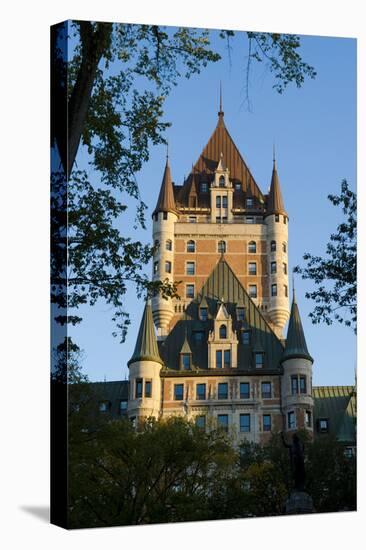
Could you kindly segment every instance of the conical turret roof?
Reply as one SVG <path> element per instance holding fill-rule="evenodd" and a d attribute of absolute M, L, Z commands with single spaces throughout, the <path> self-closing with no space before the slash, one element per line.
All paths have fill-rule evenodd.
<path fill-rule="evenodd" d="M 274 159 L 273 164 L 273 168 L 270 189 L 267 201 L 267 208 L 266 215 L 275 214 L 282 214 L 287 215 L 284 205 L 282 196 L 278 174 L 277 171 L 276 162 Z"/>
<path fill-rule="evenodd" d="M 177 213 L 174 196 L 173 186 L 170 167 L 169 158 L 167 157 L 163 178 L 157 202 L 153 215 L 159 212 L 170 212 Z"/>
<path fill-rule="evenodd" d="M 313 359 L 309 353 L 306 342 L 303 329 L 298 306 L 294 294 L 293 299 L 287 335 L 285 350 L 281 360 L 283 362 L 292 358 L 302 358 L 307 359 L 313 362 Z"/>
<path fill-rule="evenodd" d="M 144 311 L 141 322 L 135 347 L 132 357 L 128 362 L 128 365 L 138 361 L 154 361 L 163 365 L 163 362 L 159 354 L 152 313 L 151 304 L 147 301 Z"/>

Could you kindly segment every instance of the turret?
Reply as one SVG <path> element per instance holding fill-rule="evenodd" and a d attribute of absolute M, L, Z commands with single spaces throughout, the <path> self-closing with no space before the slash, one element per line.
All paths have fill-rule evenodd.
<path fill-rule="evenodd" d="M 302 429 L 313 430 L 313 409 L 312 386 L 312 368 L 313 360 L 308 350 L 304 334 L 298 307 L 294 293 L 289 323 L 285 349 L 281 361 L 284 371 L 282 386 L 282 404 L 286 431 L 292 431 Z"/>
<path fill-rule="evenodd" d="M 288 282 L 288 216 L 284 207 L 280 186 L 275 159 L 274 160 L 270 189 L 267 200 L 267 206 L 265 216 L 265 222 L 267 226 L 268 274 L 268 290 L 269 294 L 268 303 L 268 313 L 269 319 L 277 336 L 281 338 L 283 329 L 288 319 L 289 315 Z"/>
<path fill-rule="evenodd" d="M 221 152 L 219 161 L 216 168 L 213 182 L 210 189 L 211 197 L 211 222 L 227 222 L 232 220 L 233 196 L 233 189 L 232 184 L 229 178 L 230 173 L 224 162 L 223 152 Z"/>
<path fill-rule="evenodd" d="M 128 363 L 129 371 L 129 387 L 128 414 L 129 418 L 137 420 L 141 418 L 153 417 L 158 418 L 160 414 L 161 402 L 161 386 L 160 371 L 163 363 L 159 353 L 153 320 L 151 306 L 148 301 L 145 306 L 134 351 L 132 356 Z"/>
<path fill-rule="evenodd" d="M 178 214 L 175 203 L 172 179 L 168 156 L 167 158 L 162 183 L 156 207 L 153 213 L 153 238 L 155 249 L 153 261 L 153 280 L 163 280 L 168 279 L 172 284 L 174 271 L 174 227 L 175 223 L 178 219 Z M 171 298 L 167 300 L 158 295 L 152 299 L 152 306 L 153 316 L 155 324 L 158 329 L 158 334 L 162 336 L 167 334 L 168 325 L 174 314 L 174 311 Z"/>

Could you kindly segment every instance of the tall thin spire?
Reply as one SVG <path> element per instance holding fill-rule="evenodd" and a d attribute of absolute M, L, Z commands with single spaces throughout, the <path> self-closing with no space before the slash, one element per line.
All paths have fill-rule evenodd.
<path fill-rule="evenodd" d="M 298 306 L 294 296 L 291 309 L 291 311 L 286 342 L 285 350 L 281 360 L 283 362 L 289 359 L 301 358 L 309 360 L 313 363 L 313 360 L 308 350 L 303 329 Z"/>
<path fill-rule="evenodd" d="M 162 182 L 159 195 L 156 206 L 154 210 L 153 215 L 159 212 L 171 212 L 175 213 L 177 212 L 175 203 L 173 187 L 168 152 L 168 148 L 167 150 L 166 163 Z"/>
<path fill-rule="evenodd" d="M 286 210 L 285 209 L 281 191 L 279 179 L 277 171 L 275 155 L 275 150 L 273 153 L 273 166 L 271 182 L 270 188 L 267 201 L 267 210 L 266 215 L 275 214 L 283 214 L 287 216 Z"/>
<path fill-rule="evenodd" d="M 220 79 L 220 93 L 219 106 L 219 110 L 218 114 L 219 118 L 219 124 L 222 123 L 223 123 L 224 112 L 223 111 L 222 94 L 222 83 Z"/>
<path fill-rule="evenodd" d="M 159 353 L 155 331 L 150 301 L 146 301 L 144 310 L 133 355 L 128 362 L 128 365 L 138 361 L 152 361 L 163 364 L 162 360 Z"/>

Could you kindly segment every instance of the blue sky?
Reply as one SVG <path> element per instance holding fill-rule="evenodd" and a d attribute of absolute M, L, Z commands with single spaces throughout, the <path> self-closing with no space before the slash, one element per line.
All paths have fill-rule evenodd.
<path fill-rule="evenodd" d="M 230 133 L 263 192 L 267 192 L 270 182 L 272 163 L 272 148 L 275 141 L 278 170 L 285 204 L 290 217 L 289 230 L 289 268 L 301 262 L 304 251 L 322 255 L 329 237 L 341 219 L 341 212 L 327 200 L 328 193 L 339 194 L 341 180 L 346 177 L 352 189 L 356 189 L 356 40 L 349 39 L 301 36 L 301 53 L 304 59 L 315 67 L 317 74 L 316 80 L 307 80 L 301 89 L 290 87 L 282 96 L 272 89 L 273 79 L 264 66 L 253 66 L 250 90 L 252 108 L 251 113 L 246 109 L 244 83 L 247 51 L 244 33 L 238 33 L 233 42 L 230 64 L 223 43 L 213 33 L 213 45 L 222 52 L 223 60 L 211 65 L 189 80 L 181 79 L 165 103 L 164 120 L 173 123 L 167 133 L 173 179 L 177 183 L 181 183 L 200 153 L 216 125 L 218 105 L 219 81 L 222 80 L 225 121 Z M 82 325 L 71 329 L 71 335 L 84 351 L 83 369 L 92 380 L 119 380 L 128 376 L 127 362 L 132 354 L 143 307 L 142 301 L 137 301 L 132 287 L 126 297 L 126 310 L 130 312 L 132 321 L 126 341 L 123 345 L 113 335 L 112 310 L 101 302 L 92 308 L 85 307 L 79 310 L 84 318 Z M 313 304 L 303 296 L 307 290 L 311 290 L 312 284 L 297 277 L 296 292 L 309 350 L 314 358 L 314 385 L 353 384 L 356 364 L 356 338 L 351 330 L 339 325 L 312 325 L 308 317 Z M 151 212 L 154 207 L 159 190 L 165 162 L 165 146 L 152 147 L 149 161 L 137 176 L 142 196 L 151 209 L 147 216 L 147 231 L 140 230 L 132 234 L 134 238 L 149 242 L 151 238 Z M 129 236 L 134 212 L 132 202 L 128 213 L 121 218 L 120 227 Z M 85 154 L 81 149 L 78 160 L 79 165 L 85 162 Z"/>

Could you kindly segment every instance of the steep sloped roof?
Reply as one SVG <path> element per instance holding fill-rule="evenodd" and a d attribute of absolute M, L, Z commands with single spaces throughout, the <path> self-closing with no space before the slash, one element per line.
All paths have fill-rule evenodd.
<path fill-rule="evenodd" d="M 287 215 L 285 209 L 281 191 L 281 189 L 276 166 L 276 161 L 274 160 L 273 164 L 273 168 L 270 189 L 269 194 L 267 198 L 267 206 L 266 215 L 275 214 L 283 214 Z"/>
<path fill-rule="evenodd" d="M 158 212 L 171 212 L 176 213 L 176 208 L 170 167 L 169 160 L 167 157 L 164 173 L 160 190 L 156 206 L 153 212 L 153 215 Z"/>
<path fill-rule="evenodd" d="M 308 351 L 299 311 L 299 310 L 294 293 L 293 299 L 287 335 L 285 350 L 282 358 L 282 362 L 292 358 L 302 358 L 307 359 L 313 362 L 313 360 Z"/>
<path fill-rule="evenodd" d="M 356 438 L 356 395 L 354 386 L 322 386 L 318 387 L 313 387 L 314 409 L 314 418 L 315 422 L 320 419 L 329 419 L 329 433 L 335 436 L 340 441 L 346 443 L 354 443 Z"/>
<path fill-rule="evenodd" d="M 233 329 L 239 334 L 241 330 L 250 330 L 251 336 L 251 345 L 244 345 L 239 337 L 238 350 L 238 370 L 254 371 L 253 353 L 256 346 L 265 352 L 265 367 L 260 371 L 264 373 L 268 370 L 281 372 L 280 361 L 283 351 L 283 346 L 241 284 L 224 258 L 221 258 L 206 281 L 194 300 L 189 304 L 184 315 L 175 325 L 163 343 L 159 343 L 159 351 L 166 367 L 175 370 L 179 369 L 179 356 L 186 334 L 192 353 L 192 364 L 199 369 L 208 369 L 208 348 L 207 341 L 209 332 L 213 329 L 214 320 L 218 310 L 218 304 L 224 301 L 226 307 L 233 320 Z M 199 305 L 205 300 L 208 310 L 208 318 L 206 322 L 199 319 Z M 238 304 L 245 309 L 245 321 L 241 322 L 236 319 L 236 308 Z M 204 339 L 196 341 L 194 336 L 195 331 L 204 332 Z"/>
<path fill-rule="evenodd" d="M 144 360 L 149 361 L 155 361 L 162 364 L 162 361 L 159 352 L 157 342 L 151 307 L 151 305 L 148 301 L 145 306 L 134 351 L 132 356 L 128 363 L 129 366 L 131 363 Z"/>
<path fill-rule="evenodd" d="M 222 111 L 220 111 L 216 127 L 210 138 L 192 169 L 192 171 L 179 193 L 177 199 L 181 205 L 186 205 L 189 187 L 192 181 L 192 173 L 206 176 L 211 179 L 220 162 L 222 154 L 226 165 L 229 170 L 230 174 L 230 179 L 241 182 L 243 191 L 247 193 L 251 196 L 257 198 L 259 203 L 264 203 L 264 197 L 229 133 L 225 125 Z"/>

